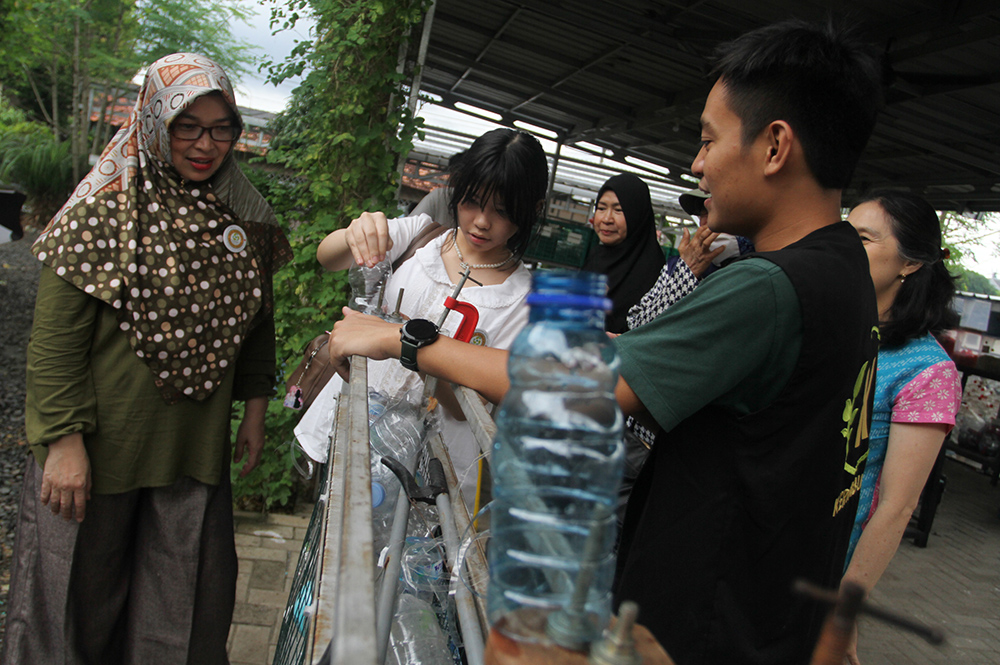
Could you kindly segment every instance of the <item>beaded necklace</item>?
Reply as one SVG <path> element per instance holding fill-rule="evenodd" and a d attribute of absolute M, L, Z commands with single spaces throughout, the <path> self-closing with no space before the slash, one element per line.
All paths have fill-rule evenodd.
<path fill-rule="evenodd" d="M 504 261 L 491 264 L 470 264 L 465 261 L 457 241 L 457 230 L 454 230 L 453 241 L 459 261 L 460 268 L 463 272 L 470 269 L 493 269 L 502 267 L 511 262 L 514 258 L 513 251 Z"/>

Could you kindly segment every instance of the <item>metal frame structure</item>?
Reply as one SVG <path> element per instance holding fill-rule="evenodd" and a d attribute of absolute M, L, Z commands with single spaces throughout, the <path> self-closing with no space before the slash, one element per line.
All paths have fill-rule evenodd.
<path fill-rule="evenodd" d="M 755 0 L 436 0 L 418 87 L 452 109 L 466 103 L 498 115 L 500 124 L 529 123 L 555 133 L 558 145 L 604 148 L 622 162 L 629 156 L 668 168 L 673 185 L 690 188 L 680 175 L 687 173 L 699 141 L 699 115 L 710 84 L 710 59 L 715 46 L 754 28 L 787 18 L 851 20 L 883 51 L 889 81 L 887 104 L 844 200 L 849 203 L 861 190 L 884 185 L 908 188 L 926 197 L 936 208 L 967 212 L 1000 210 L 1000 5 L 994 0 Z"/>
<path fill-rule="evenodd" d="M 376 617 L 372 543 L 371 478 L 369 463 L 367 383 L 367 360 L 356 356 L 351 359 L 351 382 L 338 402 L 328 474 L 322 486 L 314 517 L 320 527 L 309 531 L 317 537 L 313 547 L 320 546 L 311 562 L 303 555 L 286 611 L 275 662 L 284 665 L 318 664 L 328 651 L 330 665 L 376 665 Z M 459 576 L 453 551 L 448 553 L 452 569 L 451 591 L 456 597 L 460 617 L 478 623 L 465 639 L 472 644 L 477 632 L 480 640 L 489 631 L 485 605 L 487 570 L 485 551 L 480 542 L 472 541 L 460 563 L 469 573 Z M 436 434 L 429 440 L 430 454 L 442 461 L 451 502 L 451 515 L 441 514 L 440 519 L 453 521 L 452 541 L 474 531 L 472 518 L 461 496 L 459 480 L 440 434 Z M 456 386 L 456 394 L 481 451 L 488 456 L 496 427 L 476 392 Z M 471 590 L 464 588 L 467 579 L 474 586 Z M 482 644 L 478 646 L 481 662 Z"/>

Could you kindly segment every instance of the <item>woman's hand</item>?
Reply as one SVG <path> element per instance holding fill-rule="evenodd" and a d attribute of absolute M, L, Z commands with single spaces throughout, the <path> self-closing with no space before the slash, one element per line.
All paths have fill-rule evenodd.
<path fill-rule="evenodd" d="M 388 226 L 388 220 L 383 212 L 364 212 L 361 216 L 353 220 L 346 230 L 345 239 L 356 263 L 362 266 L 371 267 L 385 259 L 387 251 L 392 248 L 392 241 L 389 235 Z"/>
<path fill-rule="evenodd" d="M 48 505 L 54 514 L 59 514 L 67 521 L 74 517 L 78 523 L 84 520 L 87 502 L 90 498 L 91 482 L 91 472 L 89 460 L 81 433 L 74 433 L 62 437 L 48 446 L 48 453 L 44 467 L 40 495 L 40 500 L 43 505 Z"/>
<path fill-rule="evenodd" d="M 858 631 L 857 623 L 855 622 L 852 627 L 851 633 L 849 637 L 845 652 L 844 665 L 861 665 L 857 653 Z"/>
<path fill-rule="evenodd" d="M 331 362 L 340 376 L 349 381 L 349 365 L 348 358 L 353 355 L 359 355 L 375 360 L 399 358 L 401 352 L 400 333 L 400 325 L 387 322 L 377 317 L 365 315 L 344 306 L 342 319 L 335 323 L 329 338 L 328 346 Z"/>
<path fill-rule="evenodd" d="M 265 417 L 268 399 L 262 396 L 246 400 L 244 417 L 237 431 L 233 460 L 237 464 L 246 454 L 247 458 L 238 476 L 244 477 L 259 465 L 265 441 Z"/>
<path fill-rule="evenodd" d="M 718 237 L 719 233 L 714 233 L 706 226 L 700 226 L 692 237 L 688 230 L 684 230 L 682 237 L 678 244 L 678 249 L 681 258 L 687 265 L 693 274 L 699 278 L 704 274 L 713 259 L 724 251 L 725 247 L 720 247 L 715 250 L 710 250 L 710 246 Z"/>
<path fill-rule="evenodd" d="M 897 550 L 906 527 L 918 503 L 920 495 L 950 428 L 945 423 L 919 423 L 891 422 L 888 440 L 878 488 L 878 503 L 862 532 L 843 579 L 851 581 L 870 592 L 882 575 Z M 857 636 L 855 632 L 846 652 L 845 663 L 859 665 L 857 654 Z"/>
<path fill-rule="evenodd" d="M 317 259 L 324 268 L 331 271 L 347 270 L 352 264 L 371 267 L 384 260 L 388 251 L 392 246 L 392 241 L 389 235 L 387 218 L 382 212 L 365 212 L 359 217 L 353 220 L 348 227 L 339 229 L 331 233 L 322 240 L 317 249 Z"/>

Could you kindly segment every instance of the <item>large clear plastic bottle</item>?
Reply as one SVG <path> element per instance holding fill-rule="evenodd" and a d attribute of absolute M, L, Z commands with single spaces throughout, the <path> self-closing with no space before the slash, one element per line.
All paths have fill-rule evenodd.
<path fill-rule="evenodd" d="M 508 366 L 511 386 L 496 415 L 498 429 L 493 448 L 494 501 L 491 505 L 490 582 L 487 607 L 492 628 L 511 638 L 526 640 L 553 639 L 564 646 L 584 644 L 598 637 L 610 618 L 616 527 L 614 509 L 623 470 L 622 417 L 613 393 L 618 377 L 618 359 L 604 331 L 604 315 L 611 302 L 605 298 L 606 277 L 588 272 L 540 271 L 533 274 L 530 320 L 512 346 Z M 555 639 L 558 633 L 575 633 L 570 640 Z"/>
<path fill-rule="evenodd" d="M 386 283 L 392 271 L 389 261 L 385 260 L 371 267 L 359 266 L 353 263 L 348 272 L 348 281 L 352 292 L 348 304 L 350 308 L 363 313 L 378 316 L 384 315 L 379 302 L 382 298 Z"/>
<path fill-rule="evenodd" d="M 376 555 L 387 542 L 400 485 L 398 478 L 380 461 L 383 456 L 393 457 L 412 471 L 423 439 L 424 429 L 422 411 L 418 405 L 403 399 L 388 406 L 382 414 L 375 420 L 370 429 L 370 453 L 373 505 L 372 509 L 375 550 Z"/>

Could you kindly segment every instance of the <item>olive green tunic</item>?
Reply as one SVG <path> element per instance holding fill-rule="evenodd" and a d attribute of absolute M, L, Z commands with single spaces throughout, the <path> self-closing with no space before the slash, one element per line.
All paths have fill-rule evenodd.
<path fill-rule="evenodd" d="M 144 487 L 165 487 L 186 476 L 210 485 L 217 485 L 229 457 L 231 401 L 273 394 L 275 355 L 273 319 L 270 315 L 248 334 L 235 365 L 231 367 L 216 390 L 204 402 L 185 398 L 172 405 L 165 404 L 149 367 L 136 355 L 118 321 L 116 310 L 58 277 L 49 267 L 43 267 L 36 304 L 34 325 L 28 347 L 26 428 L 28 440 L 40 466 L 45 466 L 46 445 L 69 433 L 82 432 L 92 468 L 93 494 L 116 494 Z"/>

